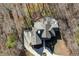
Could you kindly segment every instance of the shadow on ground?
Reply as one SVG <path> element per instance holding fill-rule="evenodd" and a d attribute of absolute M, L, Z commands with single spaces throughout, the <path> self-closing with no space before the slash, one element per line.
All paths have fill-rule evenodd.
<path fill-rule="evenodd" d="M 46 40 L 46 46 L 50 48 L 53 54 L 54 50 L 54 47 L 57 42 L 57 40 L 61 40 L 61 38 L 60 29 L 58 28 L 56 28 L 54 29 L 56 36 L 51 38 L 51 40 Z"/>

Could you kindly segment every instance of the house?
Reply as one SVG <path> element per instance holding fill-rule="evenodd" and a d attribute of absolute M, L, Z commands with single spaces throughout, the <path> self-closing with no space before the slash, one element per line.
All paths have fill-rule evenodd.
<path fill-rule="evenodd" d="M 44 21 L 40 21 L 34 22 L 34 26 L 31 31 L 27 30 L 29 31 L 25 31 L 28 33 L 27 38 L 29 38 L 25 40 L 30 41 L 31 46 L 32 45 L 37 45 L 42 44 L 42 40 L 45 39 L 46 40 L 50 40 L 52 38 L 50 37 L 56 36 L 56 31 L 59 31 L 59 29 L 57 21 L 51 17 L 46 17 L 45 16 Z M 41 19 L 40 18 L 40 20 L 41 20 Z M 29 35 L 29 33 L 30 33 L 30 34 Z M 30 40 L 29 39 L 30 37 Z"/>
<path fill-rule="evenodd" d="M 34 22 L 34 27 L 32 27 L 32 30 L 25 30 L 24 32 L 25 36 L 23 37 L 25 37 L 24 42 L 27 43 L 23 45 L 26 47 L 28 48 L 25 49 L 28 49 L 29 46 L 33 48 L 33 49 L 36 48 L 34 49 L 39 49 L 40 52 L 40 49 L 38 48 L 44 47 L 45 50 L 45 43 L 46 45 L 45 41 L 48 40 L 53 40 L 52 37 L 56 37 L 57 36 L 57 32 L 59 32 L 58 22 L 54 19 L 51 17 L 43 17 L 45 18 L 41 18 L 40 21 Z M 28 47 L 26 46 L 28 45 Z"/>

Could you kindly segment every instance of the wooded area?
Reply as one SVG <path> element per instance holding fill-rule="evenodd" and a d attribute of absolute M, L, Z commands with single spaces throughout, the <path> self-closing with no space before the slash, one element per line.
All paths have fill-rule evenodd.
<path fill-rule="evenodd" d="M 41 14 L 42 17 L 49 16 L 53 17 L 54 18 L 58 21 L 60 29 L 61 35 L 62 38 L 60 38 L 64 41 L 66 48 L 67 50 L 68 48 L 68 52 L 65 53 L 68 53 L 67 55 L 79 55 L 79 4 L 0 4 L 0 55 L 19 55 L 22 51 L 27 54 L 23 48 L 23 44 L 22 40 L 23 40 L 22 36 L 22 32 L 24 28 L 32 27 L 32 22 L 36 16 L 33 15 L 34 13 Z M 66 49 L 62 50 L 65 51 L 65 50 Z M 63 54 L 65 55 L 67 54 Z"/>

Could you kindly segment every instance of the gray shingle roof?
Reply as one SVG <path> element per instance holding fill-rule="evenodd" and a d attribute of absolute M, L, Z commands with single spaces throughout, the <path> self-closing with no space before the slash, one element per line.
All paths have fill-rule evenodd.
<path fill-rule="evenodd" d="M 49 17 L 45 17 L 45 19 L 42 18 L 40 19 L 41 21 L 38 21 L 34 23 L 34 28 L 36 29 L 32 31 L 35 32 L 38 31 L 38 34 L 35 34 L 36 39 L 34 39 L 35 41 L 32 41 L 33 42 L 33 44 L 40 44 L 41 43 L 41 38 L 51 38 L 51 35 L 50 32 L 53 34 L 53 36 L 55 36 L 55 33 L 53 29 L 54 27 L 56 28 L 56 27 L 58 27 L 57 21 L 54 19 Z M 42 32 L 42 34 L 40 34 L 41 30 L 45 30 Z M 40 36 L 38 34 L 40 34 Z M 49 32 L 49 31 L 51 31 Z M 42 37 L 40 38 L 40 37 Z"/>
<path fill-rule="evenodd" d="M 31 35 L 33 37 L 31 38 L 31 43 L 32 43 L 32 45 L 37 45 L 37 44 L 41 44 L 42 42 L 41 38 L 51 38 L 51 34 L 50 33 L 51 32 L 53 34 L 53 36 L 55 36 L 55 32 L 54 31 L 53 28 L 58 28 L 58 24 L 57 21 L 54 19 L 53 18 L 47 17 L 45 19 L 42 19 L 42 20 L 45 20 L 45 21 L 38 21 L 34 23 L 34 26 L 32 30 Z M 41 31 L 43 30 L 42 34 L 41 34 Z M 49 31 L 51 31 L 49 32 Z M 41 20 L 41 19 L 40 19 Z"/>

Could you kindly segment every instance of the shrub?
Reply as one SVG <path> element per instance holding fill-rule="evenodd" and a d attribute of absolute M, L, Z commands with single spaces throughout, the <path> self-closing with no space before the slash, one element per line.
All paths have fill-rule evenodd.
<path fill-rule="evenodd" d="M 78 29 L 75 34 L 75 40 L 79 46 L 79 29 Z"/>
<path fill-rule="evenodd" d="M 13 34 L 11 34 L 7 36 L 7 40 L 6 45 L 7 48 L 13 48 L 15 46 L 16 40 L 16 36 Z"/>

